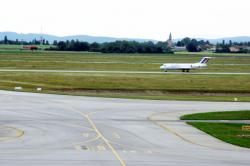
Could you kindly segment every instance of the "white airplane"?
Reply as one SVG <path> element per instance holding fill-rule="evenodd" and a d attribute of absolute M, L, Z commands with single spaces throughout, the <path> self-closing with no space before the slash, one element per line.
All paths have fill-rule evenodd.
<path fill-rule="evenodd" d="M 207 62 L 208 64 L 209 59 L 211 59 L 211 57 L 203 57 L 200 62 L 196 63 L 192 63 L 188 64 L 189 63 L 170 63 L 162 64 L 164 65 L 160 66 L 160 69 L 165 71 L 166 73 L 169 70 L 182 70 L 182 72 L 188 72 L 192 69 L 197 69 L 207 67 Z"/>

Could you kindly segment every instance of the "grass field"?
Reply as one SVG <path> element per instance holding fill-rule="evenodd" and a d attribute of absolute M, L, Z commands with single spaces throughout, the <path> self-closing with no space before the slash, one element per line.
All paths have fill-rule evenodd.
<path fill-rule="evenodd" d="M 235 124 L 217 123 L 211 123 L 193 122 L 192 122 L 187 123 L 211 135 L 219 139 L 229 143 L 243 147 L 250 148 L 250 131 L 243 131 L 242 128 L 243 124 Z"/>
<path fill-rule="evenodd" d="M 111 97 L 152 99 L 191 100 L 228 101 L 232 101 L 236 98 L 240 101 L 250 101 L 250 75 L 182 75 L 170 74 L 166 75 L 160 74 L 139 74 L 85 73 L 65 73 L 13 72 L 5 72 L 3 70 L 0 74 L 0 89 L 13 90 L 15 86 L 22 86 L 25 91 L 35 91 L 36 87 L 41 87 L 45 90 L 41 92 L 51 93 Z M 18 69 L 55 70 L 83 70 L 106 71 L 149 71 L 160 72 L 159 67 L 162 63 L 183 63 L 196 62 L 206 55 L 196 54 L 144 54 L 109 54 L 77 52 L 65 52 L 27 51 L 16 51 L 0 51 L 0 69 Z M 196 70 L 191 72 L 237 72 L 250 73 L 250 55 L 242 55 L 242 56 L 214 54 L 209 56 L 215 57 L 210 63 L 208 68 L 200 70 Z"/>
<path fill-rule="evenodd" d="M 3 68 L 28 69 L 56 69 L 79 70 L 101 70 L 142 71 L 159 71 L 159 66 L 163 63 L 191 63 L 200 61 L 201 58 L 207 55 L 183 55 L 175 54 L 177 55 L 149 54 L 111 54 L 89 53 L 61 52 L 29 51 L 13 51 L 15 52 L 0 51 L 0 67 Z M 220 72 L 250 72 L 250 56 L 219 56 L 211 60 L 209 67 L 200 71 L 209 72 L 215 71 Z M 201 70 L 196 70 L 196 72 Z"/>
<path fill-rule="evenodd" d="M 4 44 L 0 44 L 0 51 L 18 51 L 23 48 L 23 45 L 16 45 Z M 43 50 L 43 49 L 51 47 L 51 45 L 37 45 L 39 48 Z"/>
<path fill-rule="evenodd" d="M 219 123 L 199 122 L 189 122 L 187 123 L 207 133 L 219 139 L 232 144 L 244 147 L 250 148 L 250 131 L 246 131 L 242 130 L 242 126 L 247 125 L 245 124 L 239 124 Z M 250 111 L 245 110 L 247 111 L 235 111 L 217 112 L 201 113 L 195 114 L 185 115 L 180 118 L 183 120 L 250 120 Z"/>
<path fill-rule="evenodd" d="M 250 120 L 250 111 L 227 111 L 225 112 L 217 112 L 201 113 L 186 115 L 182 116 L 181 119 L 184 120 Z"/>

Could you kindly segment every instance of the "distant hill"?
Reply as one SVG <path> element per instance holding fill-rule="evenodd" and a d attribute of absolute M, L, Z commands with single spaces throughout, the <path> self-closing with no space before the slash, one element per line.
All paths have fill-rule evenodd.
<path fill-rule="evenodd" d="M 144 42 L 148 41 L 157 42 L 156 40 L 148 39 L 141 39 L 127 38 L 123 38 L 105 37 L 97 36 L 81 35 L 67 36 L 61 37 L 53 35 L 43 34 L 42 33 L 42 37 L 46 40 L 47 40 L 51 43 L 55 40 L 59 41 L 74 40 L 85 41 L 91 43 L 95 42 L 100 43 L 109 42 L 113 42 L 117 40 L 124 40 L 133 41 Z M 32 33 L 26 34 L 21 34 L 13 32 L 0 32 L 0 40 L 3 40 L 5 35 L 6 36 L 7 36 L 9 40 L 14 40 L 19 39 L 17 40 L 31 41 L 35 39 L 38 40 L 40 40 L 41 36 L 41 34 L 36 34 Z"/>
<path fill-rule="evenodd" d="M 112 37 L 94 36 L 84 35 L 64 36 L 62 37 L 53 35 L 43 34 L 42 33 L 43 38 L 51 43 L 55 40 L 59 41 L 74 40 L 85 41 L 91 43 L 96 42 L 100 43 L 109 42 L 113 42 L 117 40 L 124 40 L 133 41 L 144 42 L 148 41 L 157 42 L 157 40 L 149 39 L 128 38 L 116 38 Z M 8 36 L 9 41 L 10 40 L 14 40 L 19 39 L 17 40 L 31 41 L 35 39 L 39 40 L 41 38 L 41 34 L 30 33 L 26 34 L 21 34 L 14 32 L 0 32 L 0 40 L 4 40 L 4 36 Z M 229 37 L 225 38 L 211 39 L 197 38 L 197 40 L 209 40 L 211 44 L 212 43 L 215 44 L 224 40 L 226 41 L 224 42 L 229 42 L 229 40 L 232 40 L 234 42 L 246 42 L 250 41 L 250 36 L 240 36 L 236 37 Z M 182 39 L 174 39 L 174 43 L 180 40 Z"/>
<path fill-rule="evenodd" d="M 230 40 L 234 42 L 250 42 L 250 36 L 240 36 L 238 37 L 229 37 L 225 38 L 213 39 L 209 39 L 210 42 L 216 44 L 216 43 L 220 43 L 224 40 L 226 41 L 224 42 L 229 42 Z"/>
<path fill-rule="evenodd" d="M 228 43 L 230 40 L 234 42 L 250 42 L 250 36 L 239 36 L 235 37 L 229 37 L 223 38 L 211 39 L 199 38 L 195 38 L 198 40 L 202 40 L 207 41 L 207 39 L 210 43 L 214 44 L 218 43 L 222 43 L 223 40 Z M 174 39 L 175 43 L 176 42 L 180 40 L 183 40 L 181 39 Z"/>

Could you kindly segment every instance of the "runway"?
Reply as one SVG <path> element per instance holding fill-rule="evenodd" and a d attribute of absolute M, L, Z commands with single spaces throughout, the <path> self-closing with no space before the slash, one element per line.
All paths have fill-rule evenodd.
<path fill-rule="evenodd" d="M 23 72 L 28 73 L 26 72 L 37 73 L 84 73 L 109 74 L 160 74 L 165 75 L 170 74 L 175 75 L 173 74 L 184 75 L 182 74 L 187 75 L 250 75 L 250 73 L 234 72 L 193 72 L 191 71 L 187 73 L 188 72 L 180 72 L 182 71 L 177 72 L 173 72 L 155 71 L 116 71 L 112 70 L 108 71 L 94 70 L 46 70 L 42 69 L 38 70 L 30 69 L 0 69 L 0 72 Z"/>
<path fill-rule="evenodd" d="M 243 165 L 248 166 L 250 162 L 250 149 L 242 148 L 222 142 L 178 120 L 180 115 L 199 112 L 231 110 L 245 110 L 250 109 L 250 103 L 226 102 L 206 102 L 162 101 L 140 100 L 116 99 L 54 95 L 2 91 L 1 91 L 0 92 L 0 165 L 3 166 L 74 166 L 86 165 L 95 166 L 115 166 L 119 165 L 124 166 L 181 166 L 209 166 L 213 165 L 220 166 Z"/>

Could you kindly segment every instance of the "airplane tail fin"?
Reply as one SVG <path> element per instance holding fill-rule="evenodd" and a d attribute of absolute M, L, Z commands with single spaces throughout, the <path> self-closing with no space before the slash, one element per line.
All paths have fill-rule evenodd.
<path fill-rule="evenodd" d="M 210 58 L 211 60 L 211 57 L 203 57 L 199 63 L 202 64 L 207 64 Z"/>

